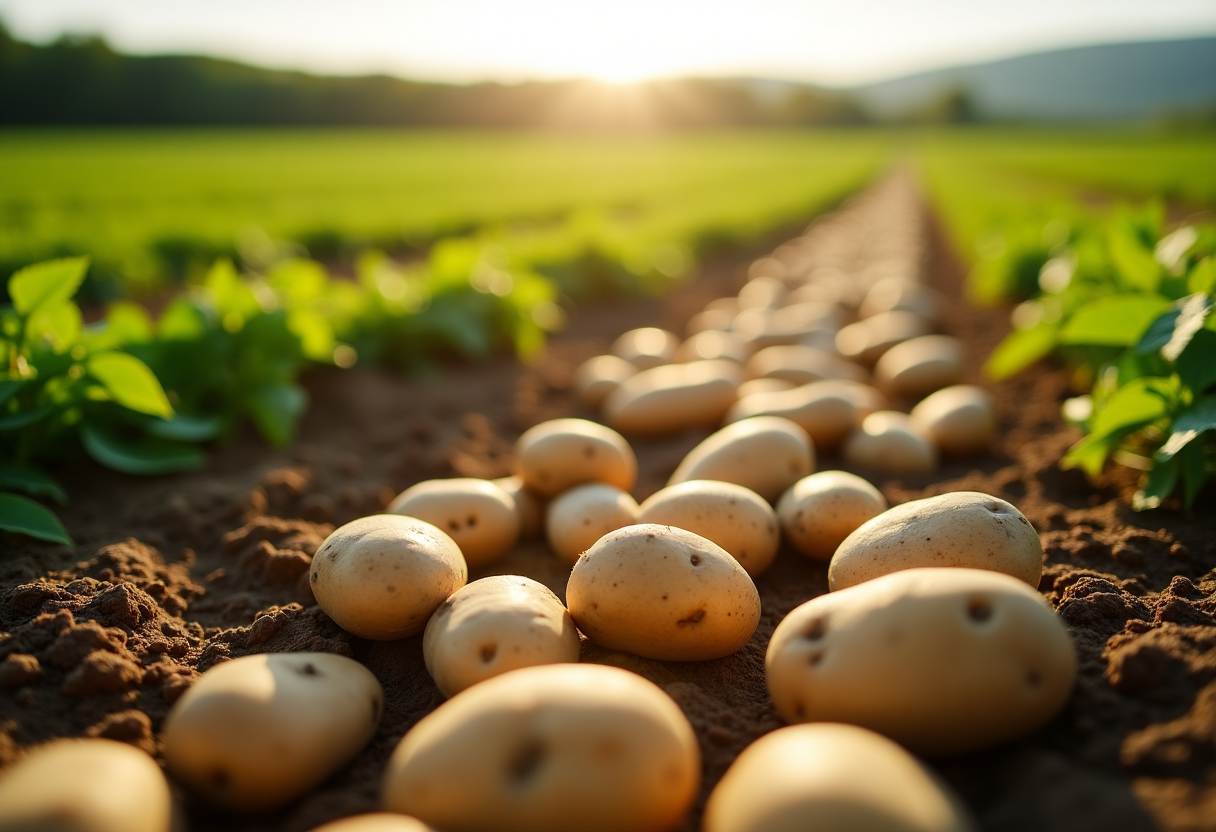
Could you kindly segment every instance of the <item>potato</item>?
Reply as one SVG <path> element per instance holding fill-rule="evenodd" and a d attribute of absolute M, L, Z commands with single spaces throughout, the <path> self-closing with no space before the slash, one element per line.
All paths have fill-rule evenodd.
<path fill-rule="evenodd" d="M 767 500 L 774 501 L 790 485 L 814 470 L 815 458 L 814 449 L 805 430 L 790 420 L 774 416 L 759 416 L 740 420 L 721 429 L 705 439 L 686 455 L 668 481 L 668 486 L 691 480 L 717 480 L 734 483 L 748 488 Z"/>
<path fill-rule="evenodd" d="M 0 774 L 0 829 L 57 832 L 169 832 L 172 827 L 172 802 L 169 787 L 159 766 L 148 754 L 128 744 L 106 739 L 58 739 L 37 747 L 12 767 Z"/>
<path fill-rule="evenodd" d="M 878 314 L 846 326 L 840 330 L 836 337 L 836 348 L 842 356 L 871 366 L 890 348 L 907 340 L 929 334 L 932 326 L 926 319 L 912 312 L 892 311 Z"/>
<path fill-rule="evenodd" d="M 636 522 L 639 506 L 632 496 L 611 485 L 599 483 L 589 483 L 569 489 L 551 502 L 546 513 L 546 534 L 550 547 L 562 558 L 572 563 L 604 534 Z"/>
<path fill-rule="evenodd" d="M 416 819 L 397 813 L 380 812 L 347 817 L 339 819 L 315 828 L 310 832 L 436 832 L 433 828 Z"/>
<path fill-rule="evenodd" d="M 610 428 L 585 419 L 561 418 L 541 423 L 524 432 L 517 441 L 515 448 L 517 473 L 528 488 L 543 496 L 552 496 L 574 485 L 586 482 L 605 482 L 628 492 L 636 484 L 637 462 L 632 448 L 620 434 Z"/>
<path fill-rule="evenodd" d="M 818 450 L 832 448 L 857 427 L 860 417 L 853 393 L 833 379 L 808 383 L 784 392 L 760 393 L 739 400 L 727 413 L 725 418 L 728 423 L 762 416 L 786 418 L 804 429 Z"/>
<path fill-rule="evenodd" d="M 862 420 L 873 412 L 890 409 L 889 402 L 883 393 L 876 388 L 868 384 L 841 379 L 833 381 L 833 384 L 843 396 L 852 401 L 858 410 L 859 421 Z"/>
<path fill-rule="evenodd" d="M 962 491 L 911 501 L 879 514 L 861 525 L 840 544 L 829 566 L 829 584 L 833 591 L 867 581 L 897 570 L 928 566 L 980 568 L 1006 573 L 1034 587 L 1038 586 L 1042 570 L 1043 551 L 1037 532 L 1017 508 L 1002 499 L 978 492 Z"/>
<path fill-rule="evenodd" d="M 821 560 L 829 560 L 842 541 L 863 523 L 886 510 L 888 505 L 881 492 L 866 480 L 849 472 L 833 470 L 818 472 L 800 480 L 781 496 L 776 513 L 785 539 L 802 554 Z"/>
<path fill-rule="evenodd" d="M 616 355 L 601 355 L 589 359 L 579 366 L 575 373 L 574 388 L 579 400 L 588 407 L 598 408 L 613 390 L 639 370 L 635 365 Z"/>
<path fill-rule="evenodd" d="M 753 378 L 740 385 L 737 391 L 737 398 L 741 400 L 755 394 L 777 392 L 793 389 L 798 385 L 791 382 L 776 378 Z"/>
<path fill-rule="evenodd" d="M 692 480 L 663 488 L 642 503 L 635 522 L 674 526 L 699 535 L 715 543 L 734 557 L 753 578 L 766 569 L 776 555 L 780 541 L 776 516 L 771 506 L 754 491 L 733 483 L 709 480 Z"/>
<path fill-rule="evenodd" d="M 498 486 L 489 480 L 470 478 L 449 478 L 423 481 L 403 491 L 385 508 L 387 513 L 418 518 L 442 529 L 455 541 L 469 566 L 475 568 L 494 561 L 506 553 L 519 538 L 519 517 L 514 500 Z"/>
<path fill-rule="evenodd" d="M 519 524 L 520 538 L 525 539 L 536 537 L 543 532 L 544 527 L 545 503 L 543 498 L 524 485 L 522 478 L 516 475 L 491 480 L 512 499 Z"/>
<path fill-rule="evenodd" d="M 909 414 L 913 426 L 929 437 L 942 453 L 960 456 L 985 452 L 990 446 L 996 434 L 996 416 L 992 398 L 983 388 L 967 385 L 954 385 L 934 392 L 916 405 Z"/>
<path fill-rule="evenodd" d="M 739 309 L 771 309 L 780 305 L 788 291 L 784 282 L 778 277 L 765 274 L 759 274 L 748 281 L 739 291 L 737 298 Z M 765 261 L 756 261 L 760 263 Z"/>
<path fill-rule="evenodd" d="M 962 378 L 966 353 L 964 346 L 958 339 L 943 335 L 927 335 L 908 340 L 894 346 L 879 359 L 875 366 L 875 381 L 879 386 L 895 395 L 911 398 L 919 398 L 947 386 L 955 384 Z"/>
<path fill-rule="evenodd" d="M 374 735 L 384 707 L 381 685 L 367 668 L 352 659 L 328 653 L 303 652 L 249 655 L 213 666 L 176 702 L 165 721 L 163 731 L 165 760 L 172 775 L 197 795 L 228 810 L 258 812 L 278 808 L 310 790 L 352 759 Z"/>
<path fill-rule="evenodd" d="M 680 826 L 699 788 L 700 758 L 695 734 L 679 707 L 654 684 L 633 673 L 609 666 L 560 664 L 514 670 L 463 691 L 417 723 L 403 738 L 390 759 L 383 781 L 382 803 L 385 810 L 407 813 L 448 832 L 564 832 L 575 827 L 583 832 L 665 832 Z"/>
<path fill-rule="evenodd" d="M 691 335 L 709 331 L 728 332 L 737 311 L 720 308 L 713 308 L 704 310 L 692 316 L 686 326 L 686 332 Z"/>
<path fill-rule="evenodd" d="M 496 575 L 473 581 L 449 597 L 432 616 L 424 631 L 423 652 L 426 667 L 441 692 L 449 697 L 479 682 L 517 668 L 579 660 L 579 638 L 572 619 L 559 598 L 544 585 L 527 577 L 511 575 Z"/>
<path fill-rule="evenodd" d="M 467 565 L 456 543 L 444 531 L 418 518 L 390 514 L 359 518 L 333 531 L 313 556 L 311 571 L 311 588 L 318 605 L 341 627 L 364 638 L 386 640 L 402 638 L 421 631 L 435 608 L 467 582 Z"/>
<path fill-rule="evenodd" d="M 1013 577 L 985 570 L 957 568 L 924 568 L 901 571 L 810 600 L 791 612 L 775 629 L 766 654 L 766 675 L 770 694 L 779 713 L 789 722 L 835 721 L 859 725 L 880 732 L 918 754 L 962 753 L 1002 743 L 1034 730 L 1058 712 L 1068 698 L 1076 673 L 1076 658 L 1065 626 L 1041 595 Z"/>
<path fill-rule="evenodd" d="M 849 830 L 855 832 L 966 832 L 974 828 L 963 806 L 927 767 L 894 742 L 874 732 L 853 725 L 820 723 L 785 727 L 765 735 L 747 747 L 731 765 L 710 796 L 704 815 L 703 832 L 792 832 L 796 830 Z"/>
<path fill-rule="evenodd" d="M 804 345 L 797 344 L 767 347 L 758 351 L 747 361 L 746 369 L 750 378 L 780 378 L 800 385 L 824 379 L 848 379 L 864 382 L 869 374 L 858 365 L 829 352 Z"/>
<path fill-rule="evenodd" d="M 748 273 L 749 283 L 766 278 L 781 281 L 788 276 L 788 269 L 785 263 L 776 257 L 767 256 L 758 259 L 749 266 Z"/>
<path fill-rule="evenodd" d="M 746 341 L 758 348 L 787 344 L 796 344 L 813 333 L 823 331 L 831 332 L 834 336 L 841 324 L 839 312 L 834 305 L 807 302 L 776 309 L 743 309 L 732 322 L 731 329 L 736 332 Z"/>
<path fill-rule="evenodd" d="M 692 335 L 677 348 L 673 360 L 679 362 L 688 362 L 699 360 L 727 359 L 742 363 L 747 361 L 752 352 L 752 347 L 735 333 L 718 331 L 703 331 Z"/>
<path fill-rule="evenodd" d="M 692 427 L 717 425 L 736 398 L 736 391 L 743 378 L 743 369 L 737 362 L 719 359 L 656 367 L 639 373 L 626 381 L 607 398 L 602 411 L 606 422 L 616 429 L 627 433 L 653 435 L 680 431 Z"/>
<path fill-rule="evenodd" d="M 679 342 L 678 337 L 669 331 L 654 327 L 644 327 L 631 330 L 619 336 L 610 348 L 610 353 L 627 361 L 642 370 L 670 363 Z"/>
<path fill-rule="evenodd" d="M 894 311 L 906 311 L 914 313 L 929 321 L 938 322 L 941 316 L 942 299 L 938 292 L 909 278 L 892 276 L 882 278 L 874 283 L 869 289 L 858 311 L 859 317 L 866 318 L 885 312 Z"/>
<path fill-rule="evenodd" d="M 567 605 L 579 629 L 591 640 L 605 647 L 659 660 L 700 661 L 722 657 L 738 651 L 749 641 L 759 622 L 760 600 L 754 584 L 741 565 L 722 548 L 699 535 L 671 526 L 640 524 L 613 531 L 601 538 L 575 563 L 566 588 Z"/>
<path fill-rule="evenodd" d="M 906 414 L 895 411 L 877 411 L 863 418 L 860 427 L 846 438 L 842 448 L 842 456 L 849 466 L 895 474 L 925 474 L 936 470 L 938 463 L 937 453 L 931 441 L 914 427 Z"/>

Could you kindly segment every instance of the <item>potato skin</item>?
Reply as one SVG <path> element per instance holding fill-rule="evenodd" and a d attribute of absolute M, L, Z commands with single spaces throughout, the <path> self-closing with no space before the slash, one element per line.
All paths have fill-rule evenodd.
<path fill-rule="evenodd" d="M 310 832 L 437 832 L 433 828 L 416 819 L 397 813 L 377 812 L 342 818 L 315 828 Z"/>
<path fill-rule="evenodd" d="M 701 760 L 695 734 L 679 707 L 654 684 L 628 671 L 608 666 L 558 664 L 514 670 L 465 690 L 422 719 L 404 736 L 390 760 L 382 784 L 383 809 L 407 813 L 447 832 L 562 832 L 574 828 L 587 832 L 666 832 L 680 825 L 698 791 Z"/>
<path fill-rule="evenodd" d="M 550 548 L 564 560 L 574 564 L 582 553 L 608 532 L 637 522 L 639 507 L 631 495 L 611 485 L 600 483 L 586 483 L 567 490 L 553 500 L 547 508 L 545 522 L 546 535 Z"/>
<path fill-rule="evenodd" d="M 858 383 L 843 379 L 828 379 L 807 383 L 788 390 L 755 394 L 739 399 L 728 412 L 725 419 L 729 423 L 759 416 L 773 416 L 785 418 L 801 426 L 810 437 L 816 449 L 822 450 L 834 447 L 851 431 L 856 428 L 861 418 L 855 394 L 847 387 Z"/>
<path fill-rule="evenodd" d="M 962 376 L 967 352 L 960 341 L 950 336 L 938 335 L 926 335 L 895 345 L 880 358 L 875 366 L 875 381 L 881 387 L 897 395 L 912 398 L 922 397 L 948 386 L 958 383 Z"/>
<path fill-rule="evenodd" d="M 655 435 L 676 432 L 692 427 L 717 425 L 735 400 L 737 388 L 743 380 L 743 370 L 739 363 L 727 358 L 659 366 L 641 372 L 625 381 L 606 398 L 603 408 L 604 420 L 613 427 L 628 434 Z"/>
<path fill-rule="evenodd" d="M 960 456 L 985 452 L 994 439 L 997 427 L 996 414 L 991 395 L 982 388 L 970 385 L 953 385 L 933 393 L 914 406 L 909 415 L 913 425 L 931 439 L 943 453 Z"/>
<path fill-rule="evenodd" d="M 314 556 L 309 580 L 318 605 L 343 628 L 365 638 L 387 640 L 402 638 L 421 631 L 435 608 L 467 581 L 467 565 L 456 543 L 444 531 L 418 518 L 388 514 L 359 518 L 333 531 Z"/>
<path fill-rule="evenodd" d="M 637 464 L 633 450 L 625 439 L 613 429 L 585 419 L 561 418 L 540 423 L 524 432 L 515 445 L 516 471 L 528 488 L 545 497 L 551 497 L 575 485 L 586 482 L 604 482 L 629 492 L 636 484 Z"/>
<path fill-rule="evenodd" d="M 422 481 L 400 493 L 386 508 L 387 513 L 416 517 L 442 529 L 455 541 L 469 566 L 476 568 L 500 558 L 515 544 L 520 534 L 520 522 L 515 503 L 509 495 L 493 482 L 475 478 L 447 478 Z"/>
<path fill-rule="evenodd" d="M 842 449 L 842 456 L 849 465 L 871 470 L 900 474 L 925 474 L 933 472 L 938 467 L 938 457 L 935 446 L 913 426 L 907 415 L 897 411 L 875 411 L 863 419 L 859 428 L 846 437 Z"/>
<path fill-rule="evenodd" d="M 840 544 L 829 565 L 829 586 L 835 591 L 902 569 L 943 566 L 987 569 L 1011 575 L 1037 588 L 1042 572 L 1043 551 L 1037 532 L 1017 508 L 1002 499 L 978 492 L 954 492 L 901 504 L 872 518 L 859 527 Z"/>
<path fill-rule="evenodd" d="M 668 481 L 668 486 L 691 480 L 705 479 L 732 482 L 750 489 L 771 502 L 793 483 L 814 471 L 815 450 L 806 431 L 790 420 L 776 416 L 756 416 L 729 424 L 708 437 L 687 454 Z"/>
<path fill-rule="evenodd" d="M 783 494 L 778 503 L 776 512 L 785 539 L 802 554 L 820 560 L 829 560 L 844 539 L 862 524 L 888 508 L 888 503 L 880 491 L 867 480 L 846 471 L 822 471 L 801 479 Z"/>
<path fill-rule="evenodd" d="M 1033 731 L 1057 713 L 1069 696 L 1076 673 L 1076 657 L 1067 629 L 1042 596 L 1014 577 L 986 570 L 959 568 L 920 568 L 901 571 L 808 601 L 790 613 L 774 630 L 765 659 L 768 688 L 778 712 L 789 722 L 835 721 L 859 725 L 886 735 L 915 753 L 931 755 L 963 753 L 995 745 Z"/>
<path fill-rule="evenodd" d="M 742 648 L 749 641 L 759 622 L 761 600 L 754 584 L 740 564 L 724 550 L 703 537 L 675 527 L 641 523 L 614 531 L 601 538 L 578 560 L 571 573 L 566 592 L 568 608 L 579 629 L 596 644 L 649 658 L 678 661 L 700 661 L 724 657 Z"/>

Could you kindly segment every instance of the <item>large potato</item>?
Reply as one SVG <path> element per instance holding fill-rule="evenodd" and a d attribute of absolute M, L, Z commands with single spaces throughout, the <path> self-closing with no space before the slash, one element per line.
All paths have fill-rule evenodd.
<path fill-rule="evenodd" d="M 759 738 L 738 756 L 710 796 L 704 815 L 703 832 L 796 832 L 800 830 L 847 830 L 851 832 L 969 832 L 973 827 L 962 805 L 927 767 L 894 742 L 871 731 L 847 724 L 818 723 L 785 727 Z"/>
<path fill-rule="evenodd" d="M 888 505 L 881 492 L 865 479 L 845 471 L 822 471 L 801 479 L 783 494 L 778 503 L 776 513 L 786 540 L 803 555 L 822 560 L 829 560 L 842 541 L 863 523 L 886 510 Z"/>
<path fill-rule="evenodd" d="M 579 629 L 591 640 L 602 646 L 660 660 L 699 661 L 723 657 L 739 650 L 751 637 L 759 623 L 760 599 L 754 584 L 741 565 L 722 548 L 700 536 L 675 527 L 641 523 L 614 531 L 601 538 L 575 563 L 566 588 L 567 605 Z"/>
<path fill-rule="evenodd" d="M 473 581 L 450 596 L 428 621 L 423 638 L 423 656 L 428 670 L 440 691 L 450 697 L 470 686 L 513 669 L 536 665 L 579 661 L 579 638 L 572 619 L 558 597 L 543 584 L 526 577 L 511 575 L 497 575 Z"/>
<path fill-rule="evenodd" d="M 384 707 L 381 685 L 368 669 L 354 660 L 335 654 L 307 652 L 248 655 L 212 667 L 176 702 L 165 721 L 163 732 L 166 764 L 175 778 L 204 799 L 234 811 L 256 812 L 276 808 L 307 792 L 352 759 L 374 735 Z"/>
<path fill-rule="evenodd" d="M 128 744 L 106 739 L 59 739 L 36 748 L 17 764 L 0 774 L 0 829 L 16 832 L 168 832 L 172 829 L 172 801 L 168 784 L 158 764 L 146 753 Z"/>
<path fill-rule="evenodd" d="M 542 496 L 552 496 L 574 485 L 586 482 L 605 482 L 628 492 L 635 485 L 637 474 L 636 457 L 628 442 L 615 430 L 585 419 L 561 418 L 541 423 L 524 432 L 517 441 L 515 451 L 517 472 L 526 486 Z"/>
<path fill-rule="evenodd" d="M 614 486 L 601 483 L 588 483 L 568 489 L 549 504 L 546 514 L 546 536 L 551 549 L 563 559 L 572 563 L 604 534 L 636 522 L 639 506 L 632 496 Z"/>
<path fill-rule="evenodd" d="M 790 485 L 814 470 L 815 458 L 814 448 L 805 430 L 790 420 L 775 416 L 757 416 L 732 423 L 709 436 L 689 452 L 671 476 L 668 486 L 691 480 L 718 480 L 742 485 L 770 501 L 777 499 Z"/>
<path fill-rule="evenodd" d="M 466 583 L 468 574 L 466 562 L 454 540 L 438 527 L 414 517 L 386 514 L 356 519 L 330 533 L 312 560 L 310 579 L 313 594 L 320 608 L 343 628 L 364 638 L 384 640 L 403 638 L 422 630 L 431 614 L 451 594 Z"/>
<path fill-rule="evenodd" d="M 624 433 L 653 435 L 676 432 L 692 427 L 717 425 L 736 398 L 736 391 L 743 378 L 743 369 L 738 362 L 725 359 L 696 361 L 656 367 L 639 373 L 624 382 L 607 397 L 603 409 L 605 422 Z"/>
<path fill-rule="evenodd" d="M 678 706 L 654 684 L 628 671 L 606 666 L 561 664 L 515 670 L 465 690 L 422 719 L 404 736 L 390 760 L 383 782 L 382 800 L 385 810 L 405 812 L 448 832 L 624 832 L 666 832 L 680 825 L 697 792 L 700 778 L 699 749 L 691 727 Z"/>
<path fill-rule="evenodd" d="M 488 480 L 473 478 L 447 478 L 423 481 L 403 491 L 386 507 L 386 512 L 421 519 L 443 530 L 455 541 L 469 566 L 475 568 L 499 559 L 514 545 L 520 535 L 520 522 L 514 499 L 496 484 Z"/>
<path fill-rule="evenodd" d="M 1043 551 L 1037 532 L 1017 508 L 1002 499 L 978 492 L 955 492 L 903 503 L 874 517 L 855 529 L 838 547 L 829 565 L 829 584 L 833 592 L 899 570 L 920 567 L 969 567 L 1007 573 L 1033 587 L 1038 586 L 1042 570 Z"/>
<path fill-rule="evenodd" d="M 982 569 L 923 568 L 902 571 L 808 601 L 790 613 L 775 629 L 766 654 L 766 673 L 770 694 L 780 714 L 789 722 L 845 721 L 880 732 L 919 754 L 946 754 L 970 751 L 1005 742 L 1036 729 L 1060 710 L 1069 695 L 1076 672 L 1076 658 L 1065 625 L 1041 596 L 1016 578 Z"/>

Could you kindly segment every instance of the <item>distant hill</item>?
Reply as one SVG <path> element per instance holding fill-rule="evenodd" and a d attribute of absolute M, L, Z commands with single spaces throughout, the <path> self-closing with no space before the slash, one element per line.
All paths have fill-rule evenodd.
<path fill-rule="evenodd" d="M 1020 56 L 998 61 L 926 72 L 844 90 L 871 114 L 880 119 L 901 118 L 937 105 L 952 95 L 964 94 L 978 120 L 1014 120 L 1036 122 L 1139 121 L 1183 112 L 1216 111 L 1216 36 L 1183 40 L 1128 43 L 1080 47 Z"/>

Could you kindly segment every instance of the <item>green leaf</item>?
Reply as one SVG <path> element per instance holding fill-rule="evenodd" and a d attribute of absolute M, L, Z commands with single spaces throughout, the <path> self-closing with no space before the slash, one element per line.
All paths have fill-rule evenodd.
<path fill-rule="evenodd" d="M 0 496 L 0 530 L 22 534 L 39 539 L 70 546 L 75 545 L 59 518 L 49 509 L 33 500 L 18 494 L 3 492 Z"/>
<path fill-rule="evenodd" d="M 36 496 L 46 496 L 61 504 L 65 504 L 68 497 L 58 482 L 38 469 L 31 466 L 6 461 L 4 468 L 0 468 L 0 488 L 16 490 Z"/>
<path fill-rule="evenodd" d="M 1188 274 L 1187 287 L 1190 292 L 1202 292 L 1211 293 L 1216 292 L 1216 257 L 1207 257 L 1195 265 Z"/>
<path fill-rule="evenodd" d="M 1175 460 L 1171 459 L 1155 465 L 1149 474 L 1143 488 L 1137 491 L 1133 498 L 1133 508 L 1137 511 L 1149 510 L 1158 508 L 1163 500 L 1173 491 L 1178 479 L 1179 471 Z"/>
<path fill-rule="evenodd" d="M 95 349 L 113 349 L 128 345 L 149 342 L 153 336 L 153 325 L 147 312 L 141 305 L 127 301 L 118 301 L 107 306 L 105 317 L 100 327 L 91 332 L 88 343 Z"/>
<path fill-rule="evenodd" d="M 36 423 L 51 413 L 55 407 L 54 402 L 48 402 L 31 410 L 20 411 L 16 413 L 0 417 L 0 431 L 17 430 Z"/>
<path fill-rule="evenodd" d="M 1196 333 L 1203 329 L 1205 321 L 1212 307 L 1212 299 L 1202 293 L 1196 293 L 1180 301 L 1179 313 L 1170 339 L 1161 349 L 1162 356 L 1173 363 L 1188 345 Z"/>
<path fill-rule="evenodd" d="M 12 398 L 22 387 L 26 385 L 28 380 L 24 379 L 13 379 L 9 380 L 0 380 L 0 404 Z"/>
<path fill-rule="evenodd" d="M 1208 329 L 1203 329 L 1194 334 L 1189 343 L 1179 356 L 1175 364 L 1175 368 L 1183 383 L 1197 394 L 1203 392 L 1216 381 L 1216 333 Z"/>
<path fill-rule="evenodd" d="M 1147 425 L 1166 415 L 1172 391 L 1167 380 L 1156 378 L 1142 378 L 1134 380 L 1116 391 L 1103 402 L 1098 403 L 1091 426 L 1091 436 L 1106 437 Z"/>
<path fill-rule="evenodd" d="M 1112 262 L 1120 275 L 1129 287 L 1151 292 L 1158 288 L 1163 272 L 1161 264 L 1157 261 L 1153 251 L 1144 247 L 1131 228 L 1126 223 L 1112 222 L 1108 234 L 1108 246 Z"/>
<path fill-rule="evenodd" d="M 1200 442 L 1187 445 L 1176 458 L 1180 463 L 1184 488 L 1184 503 L 1188 509 L 1192 506 L 1196 497 L 1208 478 L 1208 474 L 1204 452 Z"/>
<path fill-rule="evenodd" d="M 29 266 L 18 271 L 11 278 L 8 285 L 9 294 L 18 313 L 27 317 L 42 307 L 68 300 L 75 294 L 85 275 L 89 262 L 87 256 L 47 261 Z"/>
<path fill-rule="evenodd" d="M 87 371 L 106 388 L 117 403 L 134 411 L 167 419 L 173 416 L 173 410 L 159 381 L 145 363 L 132 355 L 120 352 L 102 352 L 90 356 L 87 362 Z"/>
<path fill-rule="evenodd" d="M 1179 415 L 1173 422 L 1171 433 L 1165 442 L 1154 455 L 1154 459 L 1161 461 L 1168 460 L 1178 453 L 1204 431 L 1216 429 L 1216 396 L 1207 396 Z"/>
<path fill-rule="evenodd" d="M 128 474 L 151 475 L 201 469 L 205 461 L 203 453 L 195 446 L 156 437 L 131 438 L 99 425 L 86 423 L 81 425 L 81 438 L 86 450 L 96 461 L 109 468 Z"/>
<path fill-rule="evenodd" d="M 333 328 L 324 317 L 309 310 L 296 308 L 289 311 L 287 318 L 287 328 L 300 339 L 303 356 L 317 362 L 331 362 L 335 344 Z"/>
<path fill-rule="evenodd" d="M 157 324 L 160 338 L 166 340 L 192 340 L 201 336 L 207 330 L 207 321 L 203 313 L 190 297 L 180 296 L 167 307 Z"/>
<path fill-rule="evenodd" d="M 1117 346 L 1131 346 L 1138 343 L 1155 320 L 1171 307 L 1170 301 L 1160 295 L 1138 294 L 1129 294 L 1100 298 L 1085 305 L 1075 312 L 1060 332 L 1059 342 L 1070 345 Z"/>
<path fill-rule="evenodd" d="M 153 420 L 147 426 L 148 433 L 153 436 L 185 442 L 201 442 L 217 438 L 222 431 L 225 423 L 220 416 L 207 416 L 189 415 L 178 412 L 169 420 Z"/>
<path fill-rule="evenodd" d="M 1058 327 L 1053 324 L 1047 324 L 1023 330 L 1015 330 L 998 345 L 989 358 L 984 369 L 987 376 L 993 380 L 1002 380 L 1019 372 L 1050 353 L 1056 342 Z"/>
<path fill-rule="evenodd" d="M 302 388 L 292 384 L 284 383 L 263 387 L 254 391 L 247 399 L 247 406 L 261 434 L 272 444 L 280 447 L 288 444 L 293 437 L 296 425 L 307 405 L 307 397 Z"/>
<path fill-rule="evenodd" d="M 32 341 L 45 339 L 56 353 L 67 352 L 79 339 L 82 328 L 82 315 L 78 306 L 69 299 L 41 305 L 30 317 L 27 327 L 27 337 Z"/>

